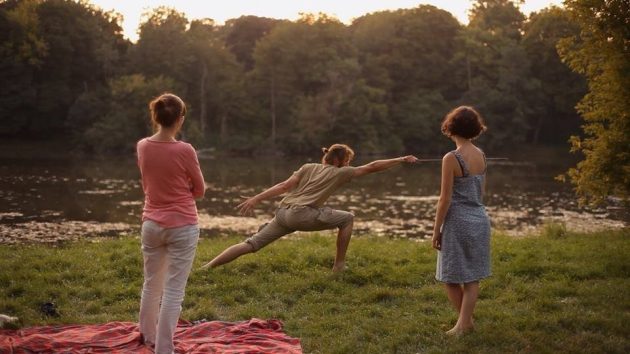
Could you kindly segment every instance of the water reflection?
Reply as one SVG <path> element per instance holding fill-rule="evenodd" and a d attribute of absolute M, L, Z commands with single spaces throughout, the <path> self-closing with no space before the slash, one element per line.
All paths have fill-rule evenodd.
<path fill-rule="evenodd" d="M 74 239 L 96 235 L 118 235 L 136 231 L 139 225 L 143 197 L 135 159 L 89 161 L 65 159 L 45 160 L 3 160 L 0 172 L 0 242 L 7 243 L 36 240 L 50 242 L 62 239 Z M 485 201 L 494 227 L 515 235 L 525 234 L 534 230 L 547 220 L 565 222 L 569 228 L 588 231 L 609 228 L 627 227 L 630 217 L 628 210 L 611 202 L 607 208 L 593 209 L 579 207 L 569 185 L 556 182 L 553 178 L 573 163 L 566 159 L 550 161 L 543 155 L 537 162 L 531 155 L 526 162 L 516 157 L 507 162 L 493 162 L 489 167 Z M 360 178 L 347 185 L 329 200 L 329 206 L 355 212 L 355 234 L 377 234 L 392 237 L 424 238 L 430 236 L 439 191 L 440 167 L 438 162 L 396 167 L 391 170 Z M 203 158 L 201 164 L 208 187 L 205 199 L 199 202 L 200 224 L 206 236 L 227 233 L 250 234 L 273 214 L 277 202 L 264 201 L 251 217 L 238 216 L 234 208 L 245 196 L 252 195 L 286 178 L 305 161 L 292 159 Z"/>

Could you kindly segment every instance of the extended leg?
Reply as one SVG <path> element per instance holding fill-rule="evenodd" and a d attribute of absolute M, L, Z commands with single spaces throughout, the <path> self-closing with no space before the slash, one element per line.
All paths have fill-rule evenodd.
<path fill-rule="evenodd" d="M 261 227 L 258 232 L 244 242 L 239 243 L 228 248 L 208 263 L 201 267 L 204 269 L 210 267 L 214 268 L 221 265 L 228 263 L 243 255 L 254 252 L 264 247 L 270 243 L 287 234 L 294 231 L 279 224 L 275 217 L 268 223 Z"/>
<path fill-rule="evenodd" d="M 204 269 L 210 267 L 214 268 L 221 265 L 228 263 L 245 254 L 255 251 L 252 245 L 246 242 L 241 242 L 226 249 L 212 260 L 208 263 L 201 267 Z"/>

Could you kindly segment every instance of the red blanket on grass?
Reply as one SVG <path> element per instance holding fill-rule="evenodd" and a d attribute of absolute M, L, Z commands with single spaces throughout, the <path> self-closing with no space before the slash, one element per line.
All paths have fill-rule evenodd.
<path fill-rule="evenodd" d="M 111 323 L 92 325 L 73 325 L 34 327 L 18 330 L 0 330 L 0 353 L 120 353 L 154 353 L 151 349 L 141 344 L 137 323 L 127 322 L 111 322 Z M 278 320 L 268 320 L 252 319 L 248 321 L 236 322 L 226 322 L 216 321 L 194 324 L 182 321 L 178 325 L 174 340 L 176 353 L 269 353 L 302 354 L 300 339 L 287 336 L 282 330 L 282 322 Z"/>

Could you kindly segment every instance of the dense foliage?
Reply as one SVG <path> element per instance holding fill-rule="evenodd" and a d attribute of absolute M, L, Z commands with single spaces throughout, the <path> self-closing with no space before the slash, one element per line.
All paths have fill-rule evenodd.
<path fill-rule="evenodd" d="M 589 92 L 579 103 L 577 107 L 585 120 L 584 131 L 586 136 L 582 138 L 575 136 L 571 138 L 573 150 L 582 152 L 586 158 L 568 173 L 579 195 L 586 201 L 596 203 L 611 195 L 627 199 L 630 195 L 630 3 L 623 0 L 567 0 L 566 5 L 572 18 L 581 26 L 579 34 L 562 40 L 559 45 L 562 58 L 571 68 L 587 77 Z"/>
<path fill-rule="evenodd" d="M 490 128 L 482 143 L 488 148 L 510 149 L 515 142 L 561 144 L 578 131 L 580 119 L 573 107 L 586 91 L 585 80 L 562 64 L 554 47 L 560 38 L 579 34 L 579 26 L 562 8 L 549 8 L 526 18 L 519 10 L 517 0 L 478 0 L 474 7 L 469 25 L 463 26 L 450 13 L 429 5 L 363 15 L 348 26 L 326 15 L 307 14 L 295 22 L 248 16 L 233 19 L 220 26 L 209 19 L 189 20 L 183 13 L 162 6 L 145 13 L 136 44 L 123 39 L 119 14 L 104 12 L 87 1 L 52 0 L 0 0 L 0 136 L 45 139 L 66 139 L 85 152 L 120 153 L 129 151 L 135 140 L 150 132 L 146 107 L 149 98 L 167 90 L 177 92 L 190 106 L 184 137 L 198 146 L 250 153 L 273 150 L 292 154 L 312 151 L 320 146 L 340 141 L 353 145 L 360 153 L 442 151 L 448 142 L 440 136 L 439 123 L 444 114 L 455 105 L 470 104 L 480 108 Z"/>

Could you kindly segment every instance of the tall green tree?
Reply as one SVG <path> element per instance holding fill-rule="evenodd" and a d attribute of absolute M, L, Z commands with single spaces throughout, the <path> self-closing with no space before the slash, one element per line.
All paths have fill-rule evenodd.
<path fill-rule="evenodd" d="M 184 14 L 172 8 L 162 6 L 143 13 L 143 20 L 139 28 L 139 39 L 129 52 L 129 62 L 128 73 L 139 73 L 147 77 L 165 76 L 180 81 L 186 81 L 186 70 L 194 59 L 189 57 L 189 44 L 186 35 L 189 22 Z"/>
<path fill-rule="evenodd" d="M 199 145 L 211 144 L 210 140 L 217 138 L 222 142 L 226 142 L 228 138 L 229 126 L 240 119 L 243 97 L 243 70 L 232 53 L 225 47 L 218 28 L 211 19 L 202 19 L 189 22 L 185 15 L 172 8 L 158 7 L 145 14 L 145 20 L 140 26 L 139 41 L 130 53 L 130 62 L 129 73 L 140 73 L 148 78 L 166 77 L 176 81 L 181 89 L 176 93 L 186 98 L 189 109 L 186 136 Z"/>
<path fill-rule="evenodd" d="M 37 13 L 38 1 L 8 1 L 0 3 L 0 118 L 2 122 L 0 126 L 0 135 L 16 135 L 22 133 L 26 126 L 25 116 L 31 114 L 31 105 L 35 102 L 36 94 L 33 81 L 35 72 L 42 64 L 47 52 L 47 46 L 39 32 L 39 24 Z"/>
<path fill-rule="evenodd" d="M 459 102 L 477 107 L 485 118 L 490 130 L 481 138 L 486 146 L 500 148 L 526 140 L 529 125 L 527 119 L 534 111 L 525 98 L 534 93 L 540 88 L 540 82 L 531 76 L 531 64 L 521 43 L 525 16 L 519 11 L 518 4 L 522 1 L 500 0 L 478 0 L 473 7 L 468 25 L 460 38 L 462 51 L 459 59 L 462 82 L 467 82 L 467 90 Z"/>
<path fill-rule="evenodd" d="M 439 121 L 449 108 L 449 102 L 462 95 L 456 80 L 453 58 L 457 51 L 456 39 L 462 27 L 450 13 L 428 5 L 422 5 L 417 8 L 378 12 L 360 17 L 354 21 L 350 28 L 353 35 L 353 40 L 359 51 L 359 59 L 362 66 L 362 74 L 367 83 L 385 91 L 389 119 L 396 128 L 395 133 L 402 141 L 407 150 L 418 150 L 426 148 L 426 142 L 432 140 L 439 135 Z"/>
<path fill-rule="evenodd" d="M 530 130 L 527 140 L 533 143 L 564 144 L 570 136 L 576 134 L 582 121 L 579 115 L 575 110 L 575 105 L 586 92 L 586 81 L 584 77 L 574 72 L 562 63 L 556 48 L 559 40 L 566 37 L 579 35 L 580 28 L 578 24 L 570 18 L 568 11 L 558 7 L 551 7 L 532 14 L 525 24 L 524 35 L 522 43 L 527 53 L 531 66 L 531 76 L 540 83 L 540 89 L 524 98 L 528 105 L 533 108 L 533 112 L 527 118 Z"/>
<path fill-rule="evenodd" d="M 62 128 L 69 109 L 76 98 L 82 93 L 101 86 L 105 84 L 109 76 L 113 75 L 126 49 L 126 44 L 122 37 L 122 30 L 118 24 L 120 20 L 115 14 L 105 13 L 85 2 L 79 2 L 59 0 L 50 0 L 41 3 L 37 9 L 41 34 L 48 47 L 48 53 L 41 67 L 35 74 L 35 85 L 37 92 L 37 103 L 34 107 L 34 114 L 29 122 L 30 130 L 46 133 Z M 58 119 L 49 119 L 54 116 Z"/>
<path fill-rule="evenodd" d="M 14 131 L 22 136 L 36 135 L 63 134 L 66 126 L 65 122 L 69 108 L 81 93 L 97 88 L 105 84 L 108 77 L 116 74 L 127 47 L 127 42 L 123 39 L 119 16 L 114 13 L 104 12 L 84 1 L 48 0 L 42 1 L 5 2 L 1 4 L 2 22 L 9 27 L 7 42 L 3 42 L 2 48 L 9 56 L 3 58 L 2 63 L 10 63 L 7 71 L 0 76 L 3 81 L 1 85 L 11 92 L 28 85 L 25 93 L 16 95 L 23 102 L 9 105 L 3 113 L 12 117 Z M 20 75 L 20 79 L 14 82 L 11 78 Z"/>
<path fill-rule="evenodd" d="M 305 15 L 296 22 L 278 24 L 268 35 L 259 41 L 254 52 L 256 63 L 253 76 L 258 83 L 260 97 L 266 97 L 265 113 L 270 119 L 270 141 L 272 145 L 282 142 L 280 147 L 300 151 L 312 150 L 313 146 L 323 145 L 338 135 L 334 127 L 344 118 L 340 116 L 340 109 L 353 91 L 361 70 L 356 57 L 356 50 L 344 25 L 337 20 L 323 15 Z M 379 134 L 389 134 L 389 127 L 385 124 Z"/>
<path fill-rule="evenodd" d="M 137 141 L 151 133 L 152 129 L 148 106 L 148 102 L 153 98 L 166 91 L 178 91 L 178 84 L 171 79 L 164 77 L 157 77 L 148 79 L 138 73 L 133 75 L 123 75 L 109 81 L 107 87 L 103 89 L 83 93 L 73 106 L 70 112 L 70 121 L 85 119 L 85 115 L 89 116 L 88 125 L 83 131 L 77 134 L 77 142 L 83 150 L 100 154 L 127 154 L 133 150 Z"/>
<path fill-rule="evenodd" d="M 186 33 L 188 41 L 190 57 L 194 60 L 188 72 L 192 85 L 187 91 L 193 93 L 191 100 L 193 106 L 198 108 L 194 112 L 198 113 L 201 126 L 201 132 L 204 137 L 218 138 L 218 142 L 223 146 L 229 141 L 231 126 L 236 126 L 242 115 L 242 107 L 247 104 L 247 99 L 243 91 L 244 77 L 243 69 L 233 54 L 226 49 L 218 30 L 211 20 L 194 20 Z"/>
<path fill-rule="evenodd" d="M 287 21 L 262 17 L 252 16 L 242 16 L 238 18 L 228 20 L 221 29 L 221 33 L 224 42 L 228 49 L 233 53 L 240 64 L 244 67 L 245 71 L 249 71 L 253 69 L 255 64 L 253 56 L 254 49 L 258 40 L 267 35 L 276 24 Z"/>
<path fill-rule="evenodd" d="M 584 153 L 584 159 L 568 172 L 578 194 L 583 201 L 596 203 L 604 201 L 607 196 L 616 196 L 628 200 L 630 193 L 630 105 L 630 27 L 627 22 L 630 17 L 630 4 L 623 0 L 565 0 L 565 6 L 573 18 L 579 23 L 581 30 L 579 36 L 574 36 L 562 41 L 559 45 L 560 54 L 564 62 L 577 72 L 587 76 L 589 91 L 576 107 L 586 122 L 583 126 L 584 136 L 571 138 L 572 151 Z"/>

